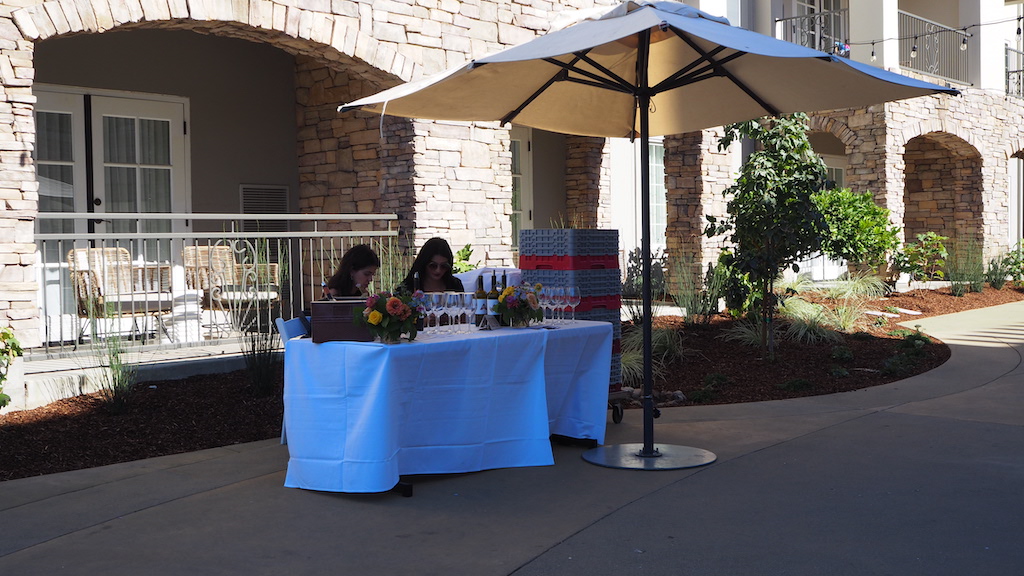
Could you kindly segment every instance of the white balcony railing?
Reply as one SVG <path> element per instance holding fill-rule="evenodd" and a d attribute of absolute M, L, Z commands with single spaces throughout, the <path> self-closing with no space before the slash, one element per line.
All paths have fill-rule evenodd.
<path fill-rule="evenodd" d="M 1006 91 L 1007 95 L 1019 98 L 1024 98 L 1024 52 L 1010 47 L 1006 47 L 1005 57 L 1006 65 Z"/>
<path fill-rule="evenodd" d="M 115 335 L 134 346 L 161 347 L 197 346 L 254 331 L 272 331 L 275 318 L 295 316 L 322 295 L 321 283 L 331 277 L 343 253 L 354 244 L 369 243 L 380 256 L 383 263 L 373 284 L 390 289 L 401 281 L 412 258 L 399 248 L 396 214 L 317 214 L 313 215 L 40 213 L 37 222 L 37 274 L 42 346 L 26 351 L 28 360 L 63 357 L 90 351 L 90 347 Z M 195 229 L 216 230 L 205 232 L 135 232 L 160 227 L 170 230 L 186 229 L 186 220 Z"/>
<path fill-rule="evenodd" d="M 776 21 L 776 36 L 787 41 L 811 48 L 848 58 L 850 54 L 850 48 L 846 41 L 849 37 L 848 18 L 848 10 L 829 11 L 794 17 L 783 18 Z"/>
<path fill-rule="evenodd" d="M 968 35 L 965 31 L 946 26 L 903 11 L 899 11 L 898 29 L 899 33 L 899 58 L 901 67 L 932 76 L 965 84 L 969 83 L 968 62 L 967 53 L 963 48 Z"/>

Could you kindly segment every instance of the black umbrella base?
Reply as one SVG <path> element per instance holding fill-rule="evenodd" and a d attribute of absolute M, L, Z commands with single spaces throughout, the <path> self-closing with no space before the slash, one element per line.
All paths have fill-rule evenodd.
<path fill-rule="evenodd" d="M 669 470 L 682 469 L 703 466 L 714 462 L 717 458 L 715 454 L 703 449 L 684 446 L 668 445 L 654 445 L 654 454 L 649 456 L 641 455 L 644 446 L 641 442 L 625 444 L 601 446 L 584 452 L 581 457 L 589 463 L 605 467 L 621 469 L 650 470 Z"/>

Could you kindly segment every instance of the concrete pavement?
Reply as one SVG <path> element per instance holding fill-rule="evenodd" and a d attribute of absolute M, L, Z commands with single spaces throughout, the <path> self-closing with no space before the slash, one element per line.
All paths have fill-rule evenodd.
<path fill-rule="evenodd" d="M 270 441 L 0 483 L 0 574 L 170 574 L 549 575 L 639 574 L 650 575 L 1024 575 L 1024 302 L 912 322 L 951 345 L 952 360 L 928 373 L 891 384 L 843 394 L 773 402 L 664 409 L 655 426 L 655 443 L 695 446 L 716 452 L 718 461 L 701 469 L 649 472 L 601 468 L 582 461 L 580 447 L 555 446 L 555 466 L 416 477 L 415 496 L 330 494 L 283 488 L 287 448 Z M 641 413 L 627 410 L 622 424 L 608 424 L 608 444 L 641 442 Z"/>

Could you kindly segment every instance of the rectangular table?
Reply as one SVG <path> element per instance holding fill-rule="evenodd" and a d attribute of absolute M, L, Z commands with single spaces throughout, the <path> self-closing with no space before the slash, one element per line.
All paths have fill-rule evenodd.
<path fill-rule="evenodd" d="M 604 441 L 613 327 L 609 323 L 578 321 L 551 330 L 505 329 L 447 336 L 421 336 L 415 342 L 393 345 L 351 342 L 312 343 L 309 339 L 292 339 L 286 343 L 284 396 L 286 431 L 290 457 L 284 486 L 336 492 L 380 492 L 390 490 L 405 474 L 458 473 L 497 468 L 553 464 L 549 434 Z"/>

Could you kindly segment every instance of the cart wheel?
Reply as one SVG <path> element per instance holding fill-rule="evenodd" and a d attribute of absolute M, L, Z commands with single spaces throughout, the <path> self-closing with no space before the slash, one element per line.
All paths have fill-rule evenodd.
<path fill-rule="evenodd" d="M 618 424 L 622 421 L 624 413 L 624 409 L 620 403 L 616 403 L 612 405 L 612 419 L 613 423 Z"/>

